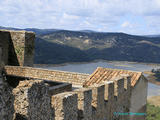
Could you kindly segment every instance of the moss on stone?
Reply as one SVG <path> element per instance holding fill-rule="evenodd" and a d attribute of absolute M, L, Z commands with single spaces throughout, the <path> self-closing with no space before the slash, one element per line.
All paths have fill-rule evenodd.
<path fill-rule="evenodd" d="M 24 47 L 18 46 L 16 46 L 15 49 L 15 51 L 19 60 L 22 61 L 24 52 Z"/>

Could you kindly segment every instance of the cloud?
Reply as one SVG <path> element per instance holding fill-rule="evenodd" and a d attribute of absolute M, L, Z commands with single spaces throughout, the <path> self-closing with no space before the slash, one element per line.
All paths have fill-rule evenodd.
<path fill-rule="evenodd" d="M 121 23 L 121 27 L 126 28 L 126 27 L 131 28 L 133 27 L 131 23 L 127 21 L 125 21 L 122 25 Z"/>
<path fill-rule="evenodd" d="M 127 32 L 133 34 L 158 34 L 158 31 L 160 31 L 160 28 L 155 26 L 160 25 L 160 0 L 0 0 L 0 15 L 1 13 L 0 20 L 0 25 L 5 26 L 25 28 L 29 27 L 46 28 L 70 29 L 75 30 L 88 29 L 104 31 L 115 32 L 120 31 Z"/>

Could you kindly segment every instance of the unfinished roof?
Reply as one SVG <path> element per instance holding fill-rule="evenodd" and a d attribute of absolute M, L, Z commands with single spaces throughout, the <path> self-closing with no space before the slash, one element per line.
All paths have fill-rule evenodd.
<path fill-rule="evenodd" d="M 116 69 L 104 68 L 98 67 L 90 76 L 88 80 L 84 83 L 84 86 L 89 86 L 94 84 L 98 84 L 102 82 L 103 81 L 109 81 L 114 78 L 117 77 L 122 74 L 127 74 L 131 76 L 131 86 L 134 86 L 139 79 L 142 75 L 142 72 L 138 72 L 126 70 Z"/>

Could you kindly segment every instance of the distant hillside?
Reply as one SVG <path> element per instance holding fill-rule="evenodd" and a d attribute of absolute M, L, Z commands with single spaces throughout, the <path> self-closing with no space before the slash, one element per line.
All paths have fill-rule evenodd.
<path fill-rule="evenodd" d="M 158 37 L 154 37 L 154 38 L 138 36 L 130 35 L 123 33 L 106 33 L 79 31 L 72 31 L 60 30 L 48 34 L 38 35 L 37 34 L 36 47 L 36 52 L 35 63 L 47 63 L 50 61 L 49 63 L 61 63 L 62 59 L 65 62 L 74 62 L 91 61 L 99 59 L 107 60 L 124 61 L 148 62 L 155 63 L 160 63 L 160 38 Z M 46 47 L 44 45 L 39 42 L 42 41 L 46 43 L 50 45 Z M 74 55 L 79 56 L 85 55 L 82 57 L 74 57 L 76 56 Z"/>
<path fill-rule="evenodd" d="M 144 37 L 152 37 L 152 38 L 156 37 L 160 37 L 160 35 L 147 35 Z"/>
<path fill-rule="evenodd" d="M 97 32 L 88 30 L 76 31 L 61 30 L 51 29 L 46 29 L 26 28 L 28 29 L 23 29 L 25 30 L 32 31 L 36 33 L 35 49 L 35 63 L 42 64 L 49 64 L 47 63 L 53 64 L 69 62 L 84 62 L 96 60 L 100 59 L 114 61 L 112 60 L 119 61 L 128 61 L 143 62 L 156 63 L 160 63 L 160 37 L 137 36 L 123 33 L 113 33 Z M 12 29 L 19 30 L 21 29 L 12 28 L 8 28 L 6 29 Z M 4 28 L 5 29 L 4 27 L 0 27 L 0 29 Z"/>

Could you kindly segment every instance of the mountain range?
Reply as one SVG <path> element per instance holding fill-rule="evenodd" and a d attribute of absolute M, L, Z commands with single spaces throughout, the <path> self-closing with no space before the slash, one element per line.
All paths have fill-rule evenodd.
<path fill-rule="evenodd" d="M 96 60 L 122 61 L 144 62 L 147 63 L 160 63 L 160 37 L 159 35 L 151 36 L 152 35 L 147 36 L 143 36 L 131 35 L 124 33 L 98 32 L 89 30 L 75 31 L 66 30 L 48 29 L 24 28 L 23 30 L 32 31 L 36 33 L 35 48 L 35 57 L 34 62 L 37 64 L 56 64 L 70 62 L 88 62 Z M 22 30 L 22 29 L 0 27 L 0 29 Z"/>

